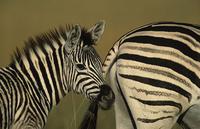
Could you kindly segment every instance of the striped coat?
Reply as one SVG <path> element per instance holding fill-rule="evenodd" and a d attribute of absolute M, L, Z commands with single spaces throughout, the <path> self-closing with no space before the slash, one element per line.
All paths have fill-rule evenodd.
<path fill-rule="evenodd" d="M 114 95 L 110 88 L 106 85 L 102 75 L 102 65 L 100 57 L 93 46 L 99 39 L 103 33 L 105 24 L 104 22 L 99 22 L 88 30 L 77 25 L 63 29 L 55 30 L 37 37 L 30 39 L 22 52 L 17 51 L 12 62 L 6 67 L 0 69 L 0 129 L 40 129 L 44 127 L 49 113 L 54 106 L 57 105 L 66 94 L 71 91 L 85 95 L 92 102 L 97 102 L 104 109 L 108 109 L 114 100 Z"/>
<path fill-rule="evenodd" d="M 149 24 L 133 30 L 122 36 L 113 46 L 110 50 L 105 60 L 103 67 L 104 77 L 108 76 L 116 96 L 115 108 L 116 118 L 116 125 L 117 129 L 171 129 L 174 124 L 190 107 L 199 103 L 200 95 L 200 26 L 196 25 L 171 22 L 161 22 L 159 23 Z"/>

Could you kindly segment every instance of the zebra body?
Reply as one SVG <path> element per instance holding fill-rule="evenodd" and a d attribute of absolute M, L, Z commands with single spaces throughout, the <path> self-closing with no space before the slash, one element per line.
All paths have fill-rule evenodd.
<path fill-rule="evenodd" d="M 112 103 L 100 98 L 109 95 L 101 94 L 101 87 L 106 85 L 102 75 L 102 67 L 100 58 L 93 46 L 99 39 L 103 33 L 105 24 L 104 22 L 99 22 L 92 27 L 91 29 L 87 30 L 77 25 L 63 29 L 51 31 L 50 33 L 44 34 L 28 41 L 26 46 L 22 52 L 17 51 L 10 65 L 0 69 L 0 129 L 39 129 L 43 128 L 47 120 L 48 115 L 53 106 L 58 104 L 61 99 L 70 91 L 83 94 L 92 101 L 98 100 L 105 105 L 102 106 L 108 106 Z M 108 90 L 108 94 L 113 92 Z M 109 100 L 113 100 L 112 96 Z"/>
<path fill-rule="evenodd" d="M 8 68 L 4 68 L 0 69 L 0 74 L 1 82 L 0 80 L 1 92 L 0 91 L 1 99 L 1 104 L 0 102 L 1 112 L 1 127 L 2 129 L 7 128 L 11 128 L 15 129 L 22 128 L 41 128 L 44 126 L 44 122 L 46 122 L 48 113 L 50 109 L 49 103 L 45 99 L 42 94 L 36 87 L 32 87 L 30 82 L 16 69 L 10 68 L 12 67 L 6 67 Z"/>
<path fill-rule="evenodd" d="M 117 129 L 171 129 L 174 124 L 183 113 L 192 106 L 199 103 L 200 95 L 200 26 L 182 23 L 166 22 L 156 23 L 147 25 L 131 31 L 123 36 L 113 45 L 108 54 L 103 65 L 104 76 L 108 76 L 110 78 L 110 82 L 116 97 L 115 102 L 116 124 Z"/>

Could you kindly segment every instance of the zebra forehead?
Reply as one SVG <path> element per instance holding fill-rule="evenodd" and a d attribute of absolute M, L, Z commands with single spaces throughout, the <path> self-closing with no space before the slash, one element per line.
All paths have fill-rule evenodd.
<path fill-rule="evenodd" d="M 74 51 L 73 55 L 75 59 L 79 61 L 79 62 L 83 62 L 81 61 L 85 62 L 88 61 L 86 62 L 90 61 L 88 62 L 94 62 L 94 64 L 99 63 L 99 62 L 102 63 L 101 60 L 100 56 L 99 55 L 95 49 L 94 47 L 90 46 L 86 47 L 84 47 L 84 48 L 80 50 L 82 51 Z"/>

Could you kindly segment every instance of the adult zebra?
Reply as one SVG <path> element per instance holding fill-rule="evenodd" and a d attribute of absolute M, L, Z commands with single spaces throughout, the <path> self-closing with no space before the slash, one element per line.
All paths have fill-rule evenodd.
<path fill-rule="evenodd" d="M 72 26 L 68 26 L 64 29 L 55 30 L 45 34 L 36 37 L 29 40 L 26 46 L 22 52 L 17 51 L 12 61 L 9 66 L 0 69 L 0 129 L 40 129 L 44 127 L 48 115 L 53 106 L 59 103 L 60 100 L 70 91 L 83 94 L 88 97 L 92 101 L 98 101 L 100 106 L 104 109 L 108 109 L 111 105 L 114 99 L 114 96 L 111 89 L 106 85 L 102 75 L 102 66 L 100 58 L 93 46 L 99 39 L 103 33 L 105 24 L 104 22 L 99 22 L 88 30 L 82 28 L 78 25 Z"/>
<path fill-rule="evenodd" d="M 116 97 L 115 101 L 116 125 L 117 129 L 170 129 L 182 114 L 192 106 L 198 103 L 200 98 L 200 26 L 196 25 L 171 22 L 161 22 L 143 26 L 137 29 L 132 30 L 123 36 L 113 45 L 108 54 L 103 65 L 103 70 L 104 76 L 110 77 L 110 82 Z"/>

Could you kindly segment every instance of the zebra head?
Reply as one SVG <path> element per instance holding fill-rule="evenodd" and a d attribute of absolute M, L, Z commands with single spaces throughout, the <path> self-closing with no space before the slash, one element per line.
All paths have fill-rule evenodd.
<path fill-rule="evenodd" d="M 100 57 L 92 45 L 96 45 L 96 43 L 99 39 L 103 33 L 105 24 L 103 21 L 101 21 L 88 30 L 84 28 L 82 28 L 78 25 L 73 26 L 67 33 L 66 31 L 66 37 L 65 42 L 66 42 L 63 48 L 64 52 L 65 59 L 64 74 L 65 72 L 64 78 L 66 86 L 70 88 L 70 90 L 73 90 L 74 92 L 83 94 L 93 101 L 98 101 L 100 106 L 103 109 L 108 109 L 112 104 L 114 100 L 114 95 L 111 89 L 108 85 L 105 84 L 105 80 L 103 79 L 102 70 L 102 63 Z"/>

